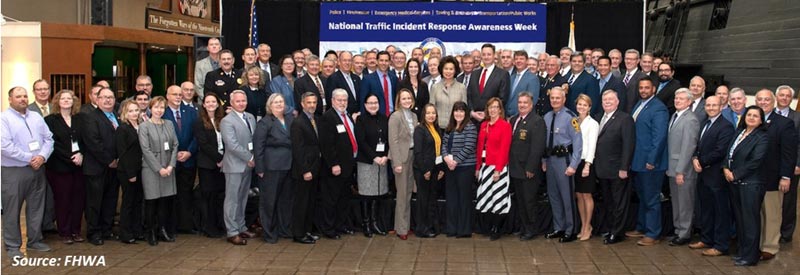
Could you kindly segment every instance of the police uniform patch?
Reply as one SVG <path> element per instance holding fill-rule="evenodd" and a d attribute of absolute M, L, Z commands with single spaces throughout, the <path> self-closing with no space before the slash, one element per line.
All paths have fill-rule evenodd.
<path fill-rule="evenodd" d="M 580 124 L 578 122 L 577 118 L 572 117 L 571 123 L 573 127 L 577 133 L 580 133 Z"/>
<path fill-rule="evenodd" d="M 237 78 L 237 83 L 240 85 L 244 84 L 243 83 L 241 78 Z"/>
<path fill-rule="evenodd" d="M 224 86 L 225 84 L 226 83 L 222 80 L 216 80 L 215 83 L 215 85 L 220 86 Z"/>

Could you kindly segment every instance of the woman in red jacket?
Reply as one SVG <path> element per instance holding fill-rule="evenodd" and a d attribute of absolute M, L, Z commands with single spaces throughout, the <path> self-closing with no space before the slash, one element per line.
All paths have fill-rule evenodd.
<path fill-rule="evenodd" d="M 478 188 L 476 209 L 485 215 L 485 219 L 491 226 L 490 240 L 496 240 L 500 238 L 500 229 L 511 206 L 511 202 L 509 190 L 509 177 L 507 167 L 512 134 L 511 125 L 505 120 L 502 104 L 499 98 L 494 97 L 488 100 L 485 110 L 488 114 L 487 119 L 482 122 L 479 130 L 477 143 L 476 174 L 479 184 Z"/>

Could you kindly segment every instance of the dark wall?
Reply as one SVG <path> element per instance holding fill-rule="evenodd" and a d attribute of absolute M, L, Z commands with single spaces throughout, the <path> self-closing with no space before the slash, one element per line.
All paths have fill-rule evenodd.
<path fill-rule="evenodd" d="M 623 51 L 630 48 L 642 50 L 643 41 L 642 2 L 623 2 L 601 3 L 581 2 L 583 3 L 547 3 L 547 52 L 556 55 L 561 48 L 568 45 L 569 34 L 570 30 L 569 26 L 571 14 L 574 6 L 574 12 L 576 47 L 579 51 L 585 48 L 603 48 L 607 52 L 611 49 L 617 48 Z"/>

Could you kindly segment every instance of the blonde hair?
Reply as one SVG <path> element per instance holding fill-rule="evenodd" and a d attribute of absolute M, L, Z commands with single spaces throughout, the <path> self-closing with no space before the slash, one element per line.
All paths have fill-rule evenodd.
<path fill-rule="evenodd" d="M 136 105 L 138 108 L 138 104 L 134 100 L 130 99 L 126 99 L 120 104 L 119 111 L 120 122 L 126 124 L 130 124 L 130 123 L 127 118 L 128 106 L 129 105 Z M 137 122 L 141 122 L 141 116 L 140 116 L 138 117 L 137 118 Z M 139 112 L 143 111 L 145 110 L 139 110 L 141 111 Z"/>

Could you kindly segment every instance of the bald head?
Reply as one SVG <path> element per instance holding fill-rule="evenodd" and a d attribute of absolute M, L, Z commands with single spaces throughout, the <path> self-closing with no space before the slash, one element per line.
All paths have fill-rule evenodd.
<path fill-rule="evenodd" d="M 705 92 L 706 86 L 705 81 L 702 77 L 698 76 L 694 76 L 690 81 L 689 89 L 691 92 L 693 97 L 696 98 L 702 98 Z"/>

